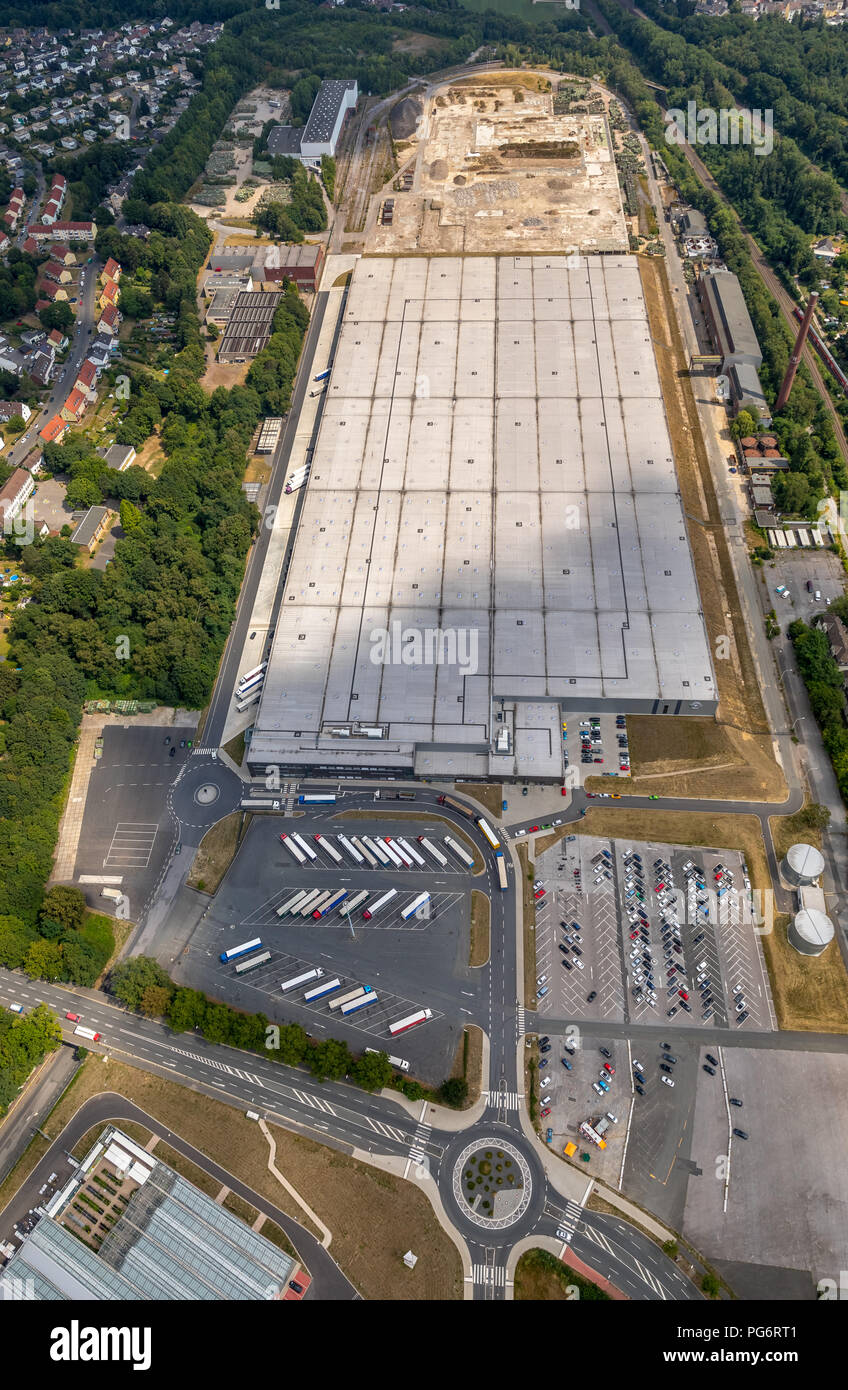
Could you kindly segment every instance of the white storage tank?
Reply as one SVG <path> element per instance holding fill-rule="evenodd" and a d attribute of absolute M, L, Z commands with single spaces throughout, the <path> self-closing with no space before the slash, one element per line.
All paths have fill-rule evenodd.
<path fill-rule="evenodd" d="M 781 873 L 785 880 L 795 886 L 810 885 L 820 877 L 824 869 L 824 859 L 820 851 L 811 845 L 803 843 L 796 843 L 790 847 L 781 865 Z"/>
<path fill-rule="evenodd" d="M 819 956 L 831 942 L 835 934 L 833 924 L 827 915 L 815 909 L 802 909 L 793 918 L 788 929 L 788 938 L 790 943 L 799 953 L 809 956 Z"/>

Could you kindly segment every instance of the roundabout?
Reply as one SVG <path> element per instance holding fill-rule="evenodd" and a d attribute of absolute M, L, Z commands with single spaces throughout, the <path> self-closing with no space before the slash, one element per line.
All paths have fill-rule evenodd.
<path fill-rule="evenodd" d="M 196 831 L 205 832 L 214 824 L 239 806 L 243 793 L 243 783 L 234 772 L 219 761 L 198 757 L 189 760 L 170 793 L 171 808 L 180 825 L 183 838 L 190 838 L 185 832 Z"/>
<path fill-rule="evenodd" d="M 533 1192 L 533 1183 L 528 1163 L 515 1146 L 505 1140 L 481 1139 L 467 1145 L 454 1162 L 452 1173 L 452 1190 L 457 1205 L 474 1224 L 491 1231 L 503 1230 L 516 1224 L 528 1210 Z"/>

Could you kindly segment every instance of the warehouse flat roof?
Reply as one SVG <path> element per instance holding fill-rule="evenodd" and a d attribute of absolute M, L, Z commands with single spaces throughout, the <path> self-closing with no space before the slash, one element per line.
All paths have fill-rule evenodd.
<path fill-rule="evenodd" d="M 282 296 L 281 291 L 242 291 L 237 296 L 218 350 L 219 360 L 231 355 L 253 357 L 267 345 L 271 334 L 274 315 Z"/>
<path fill-rule="evenodd" d="M 406 766 L 449 746 L 457 758 L 491 757 L 501 700 L 522 702 L 510 726 L 510 757 L 557 777 L 562 769 L 556 709 L 613 701 L 623 709 L 712 711 L 716 692 L 637 263 L 628 256 L 582 258 L 580 269 L 569 269 L 565 256 L 362 259 L 354 273 L 251 747 L 250 763 L 337 764 L 361 768 Z M 528 701 L 546 716 L 527 721 Z M 392 645 L 406 642 L 411 664 Z"/>
<path fill-rule="evenodd" d="M 762 363 L 762 354 L 738 278 L 731 272 L 724 270 L 702 276 L 701 282 L 711 302 L 715 322 L 721 333 L 720 351 L 725 358 L 747 358 L 757 367 Z"/>
<path fill-rule="evenodd" d="M 301 144 L 307 144 L 325 142 L 331 139 L 339 113 L 347 92 L 356 88 L 355 79 L 339 80 L 330 79 L 322 82 L 317 94 L 307 123 L 302 132 Z"/>

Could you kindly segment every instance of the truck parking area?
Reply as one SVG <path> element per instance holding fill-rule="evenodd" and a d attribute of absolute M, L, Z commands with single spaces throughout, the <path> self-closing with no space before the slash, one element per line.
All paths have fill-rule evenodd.
<path fill-rule="evenodd" d="M 351 1046 L 389 1047 L 392 1026 L 419 1009 L 431 1009 L 425 1026 L 404 1035 L 404 1048 L 417 1075 L 447 1075 L 462 1028 L 461 991 L 476 982 L 468 964 L 470 892 L 476 881 L 457 853 L 445 844 L 433 822 L 393 821 L 389 806 L 383 819 L 310 819 L 255 816 L 219 891 L 194 933 L 180 970 L 188 983 L 239 1008 L 266 1014 L 270 1020 L 300 1023 L 312 1036 L 347 1036 Z M 438 846 L 445 863 L 403 865 L 356 863 L 341 840 L 386 844 L 385 837 L 425 857 L 417 833 Z M 373 999 L 345 1015 L 329 1005 L 359 987 L 370 987 Z M 254 954 L 267 957 L 244 971 L 245 957 L 222 962 L 221 955 L 247 942 L 256 942 Z M 316 857 L 300 865 L 279 837 L 298 835 Z M 323 996 L 304 998 L 336 980 L 339 985 Z M 308 975 L 302 983 L 284 991 L 280 986 Z"/>
<path fill-rule="evenodd" d="M 553 846 L 536 860 L 537 881 L 546 890 L 536 904 L 536 964 L 540 1014 L 655 1024 L 663 1028 L 697 1025 L 763 1031 L 776 1027 L 744 860 L 737 852 L 607 840 L 575 835 Z"/>

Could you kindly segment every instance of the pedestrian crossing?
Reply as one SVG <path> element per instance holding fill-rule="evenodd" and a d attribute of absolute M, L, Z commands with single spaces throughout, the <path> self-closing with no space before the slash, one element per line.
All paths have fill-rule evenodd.
<path fill-rule="evenodd" d="M 476 1264 L 472 1264 L 472 1283 L 498 1288 L 506 1288 L 506 1267 Z"/>
<path fill-rule="evenodd" d="M 583 1214 L 582 1208 L 576 1203 L 569 1199 L 567 1199 L 565 1212 L 554 1211 L 550 1213 L 558 1219 L 557 1237 L 569 1245 Z"/>
<path fill-rule="evenodd" d="M 198 756 L 203 755 L 208 756 L 218 751 L 216 747 L 210 746 L 201 746 L 192 748 L 192 756 Z"/>
<path fill-rule="evenodd" d="M 515 1093 L 504 1091 L 491 1091 L 486 1093 L 487 1099 L 489 1104 L 496 1109 L 513 1110 L 519 1110 L 522 1102 L 524 1098 L 522 1093 Z"/>
<path fill-rule="evenodd" d="M 420 1121 L 417 1126 L 409 1152 L 409 1157 L 416 1165 L 417 1172 L 415 1176 L 424 1177 L 429 1171 L 429 1161 L 426 1151 L 426 1147 L 429 1141 L 432 1130 L 431 1126 Z"/>
<path fill-rule="evenodd" d="M 525 1007 L 520 1003 L 517 1008 L 517 1035 L 519 1039 L 524 1036 L 526 1032 L 525 1017 Z"/>

